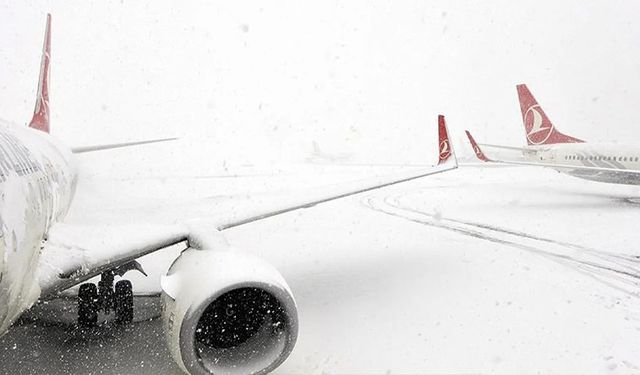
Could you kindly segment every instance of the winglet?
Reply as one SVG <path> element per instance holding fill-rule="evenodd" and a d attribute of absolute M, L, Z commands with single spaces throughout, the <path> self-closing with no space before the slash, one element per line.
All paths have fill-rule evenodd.
<path fill-rule="evenodd" d="M 51 41 L 51 15 L 47 13 L 45 36 L 41 60 L 40 72 L 36 102 L 33 117 L 28 127 L 49 133 L 50 129 L 49 94 L 50 53 Z"/>
<path fill-rule="evenodd" d="M 525 84 L 520 84 L 516 86 L 519 99 L 522 117 L 525 128 L 525 132 L 528 145 L 533 146 L 548 144 L 569 143 L 582 143 L 585 141 L 572 137 L 568 136 L 558 131 L 554 126 Z"/>
<path fill-rule="evenodd" d="M 439 158 L 438 165 L 444 164 L 452 158 L 456 164 L 457 162 L 456 157 L 449 137 L 446 122 L 444 115 L 439 115 L 438 118 L 439 154 Z"/>
<path fill-rule="evenodd" d="M 481 161 L 488 162 L 490 161 L 483 152 L 478 145 L 472 136 L 469 131 L 465 130 L 465 132 L 469 140 L 472 147 L 477 158 L 481 160 Z"/>

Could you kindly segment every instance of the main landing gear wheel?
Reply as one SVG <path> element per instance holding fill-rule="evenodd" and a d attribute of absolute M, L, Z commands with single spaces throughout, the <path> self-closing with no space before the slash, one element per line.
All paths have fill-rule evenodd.
<path fill-rule="evenodd" d="M 78 295 L 78 325 L 81 327 L 92 327 L 97 324 L 99 307 L 98 300 L 98 293 L 96 285 L 91 283 L 81 284 Z"/>
<path fill-rule="evenodd" d="M 115 285 L 114 301 L 115 317 L 116 324 L 130 324 L 133 320 L 133 298 L 132 283 L 128 280 L 120 280 Z"/>
<path fill-rule="evenodd" d="M 115 312 L 115 322 L 118 324 L 130 324 L 133 320 L 133 308 L 134 310 L 132 283 L 128 280 L 121 280 L 116 283 L 114 288 L 114 280 L 115 276 L 123 277 L 128 271 L 135 270 L 147 276 L 142 267 L 138 262 L 134 260 L 110 270 L 103 272 L 97 286 L 92 283 L 87 283 L 80 285 L 78 296 L 78 325 L 82 327 L 96 326 L 98 319 L 98 313 L 101 312 L 107 315 Z"/>
<path fill-rule="evenodd" d="M 116 283 L 114 288 L 113 280 L 114 276 L 110 271 L 103 274 L 98 286 L 92 283 L 87 283 L 80 285 L 78 296 L 78 325 L 81 327 L 92 327 L 97 325 L 99 312 L 109 315 L 113 312 L 115 315 L 115 323 L 121 325 L 130 324 L 133 320 L 133 308 L 134 310 L 132 283 L 128 280 L 121 280 Z"/>
<path fill-rule="evenodd" d="M 98 294 L 99 306 L 102 311 L 106 314 L 110 314 L 114 307 L 114 301 L 113 276 L 111 276 L 111 279 L 104 280 L 104 279 L 98 282 Z"/>

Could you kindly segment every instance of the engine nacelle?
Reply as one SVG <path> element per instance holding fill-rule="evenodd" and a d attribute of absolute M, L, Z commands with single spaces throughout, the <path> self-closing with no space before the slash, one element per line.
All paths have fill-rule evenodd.
<path fill-rule="evenodd" d="M 275 369 L 289 356 L 296 342 L 298 330 L 297 308 L 291 292 L 283 277 L 273 266 L 256 256 L 232 250 L 220 251 L 188 249 L 175 261 L 162 281 L 163 321 L 166 339 L 173 357 L 185 372 L 192 374 L 265 374 Z"/>

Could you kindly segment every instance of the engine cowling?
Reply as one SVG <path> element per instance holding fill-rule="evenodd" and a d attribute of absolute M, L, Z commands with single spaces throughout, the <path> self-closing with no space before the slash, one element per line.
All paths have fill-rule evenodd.
<path fill-rule="evenodd" d="M 290 354 L 296 342 L 298 330 L 297 308 L 291 292 L 284 279 L 276 269 L 266 261 L 255 256 L 237 251 L 219 251 L 187 249 L 177 258 L 162 281 L 163 321 L 165 334 L 172 356 L 185 372 L 192 374 L 265 374 L 279 366 Z"/>

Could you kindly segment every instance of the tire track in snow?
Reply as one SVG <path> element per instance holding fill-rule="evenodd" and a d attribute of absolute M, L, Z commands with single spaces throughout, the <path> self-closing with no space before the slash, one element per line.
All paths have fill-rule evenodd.
<path fill-rule="evenodd" d="M 618 254 L 612 254 L 579 245 L 537 236 L 523 232 L 475 222 L 442 217 L 436 213 L 425 212 L 410 206 L 402 204 L 401 200 L 406 194 L 383 197 L 369 196 L 362 199 L 360 203 L 371 209 L 423 225 L 434 227 L 451 231 L 464 235 L 520 249 L 543 256 L 548 259 L 555 261 L 594 278 L 600 282 L 636 298 L 640 298 L 640 258 L 634 255 Z"/>

